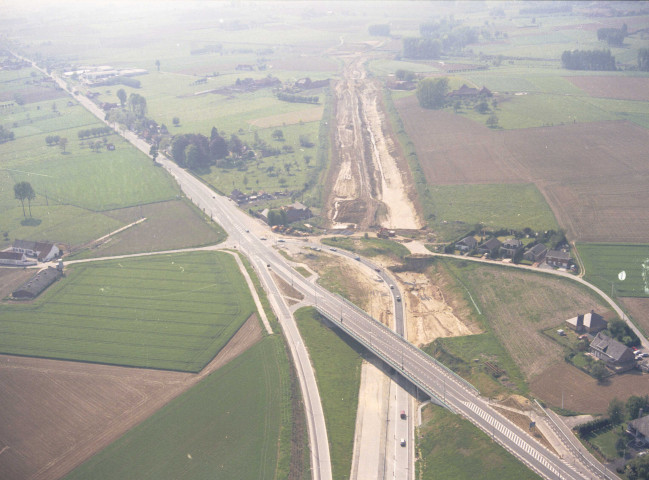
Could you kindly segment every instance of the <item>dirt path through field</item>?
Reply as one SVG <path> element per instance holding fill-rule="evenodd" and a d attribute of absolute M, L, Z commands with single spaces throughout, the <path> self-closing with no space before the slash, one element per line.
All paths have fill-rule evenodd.
<path fill-rule="evenodd" d="M 390 132 L 381 101 L 381 86 L 377 81 L 367 78 L 363 63 L 367 60 L 366 56 L 357 54 L 347 58 L 342 79 L 334 85 L 336 120 L 333 161 L 329 181 L 330 189 L 326 214 L 333 226 L 354 224 L 363 231 L 373 224 L 390 228 L 418 229 L 422 225 L 413 202 L 414 192 L 405 159 L 401 158 L 397 144 Z"/>

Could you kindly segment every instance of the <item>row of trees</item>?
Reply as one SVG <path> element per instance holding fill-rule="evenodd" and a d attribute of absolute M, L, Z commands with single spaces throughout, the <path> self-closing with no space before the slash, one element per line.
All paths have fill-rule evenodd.
<path fill-rule="evenodd" d="M 416 80 L 417 76 L 418 75 L 414 72 L 409 70 L 399 69 L 395 71 L 395 76 L 398 80 L 407 81 L 412 81 Z"/>
<path fill-rule="evenodd" d="M 640 48 L 638 51 L 638 69 L 641 71 L 649 71 L 649 48 Z"/>
<path fill-rule="evenodd" d="M 444 77 L 439 78 L 425 78 L 420 81 L 417 86 L 416 93 L 417 98 L 421 107 L 429 109 L 439 109 L 444 107 L 447 101 L 446 95 L 448 91 L 448 78 Z"/>
<path fill-rule="evenodd" d="M 97 137 L 105 135 L 109 135 L 113 133 L 113 129 L 107 125 L 102 127 L 95 127 L 91 129 L 79 130 L 77 134 L 79 139 L 82 140 L 91 137 Z"/>
<path fill-rule="evenodd" d="M 294 103 L 305 103 L 316 104 L 320 101 L 318 96 L 305 96 L 293 94 L 282 92 L 278 92 L 277 95 L 278 100 Z"/>
<path fill-rule="evenodd" d="M 611 54 L 610 50 L 576 50 L 572 51 L 564 51 L 561 57 L 563 67 L 567 69 L 578 70 L 589 70 L 616 71 L 616 66 L 615 57 Z"/>
<path fill-rule="evenodd" d="M 45 142 L 47 146 L 57 145 L 61 141 L 61 137 L 58 135 L 49 135 L 45 137 Z"/>
<path fill-rule="evenodd" d="M 427 38 L 408 37 L 403 39 L 403 56 L 407 58 L 418 59 L 439 59 L 442 51 L 441 43 L 438 39 Z"/>
<path fill-rule="evenodd" d="M 464 47 L 472 43 L 476 43 L 479 39 L 480 31 L 478 27 L 461 26 L 459 22 L 452 20 L 445 22 L 433 22 L 425 23 L 420 25 L 420 32 L 423 37 L 436 39 L 440 40 L 443 52 L 461 52 Z"/>
<path fill-rule="evenodd" d="M 375 25 L 370 25 L 368 28 L 368 33 L 373 36 L 390 36 L 390 25 L 388 24 L 373 24 Z"/>
<path fill-rule="evenodd" d="M 597 37 L 599 41 L 606 41 L 609 46 L 615 46 L 619 47 L 623 45 L 624 40 L 627 35 L 628 31 L 627 25 L 623 24 L 622 28 L 601 28 L 597 30 Z"/>
<path fill-rule="evenodd" d="M 175 135 L 172 140 L 170 149 L 172 158 L 179 166 L 195 169 L 205 168 L 211 165 L 217 164 L 219 160 L 226 158 L 231 153 L 235 156 L 242 156 L 246 148 L 243 143 L 235 134 L 231 135 L 229 143 L 219 134 L 217 129 L 213 127 L 209 139 L 201 134 L 183 134 Z"/>
<path fill-rule="evenodd" d="M 4 128 L 1 124 L 0 126 L 0 144 L 5 142 L 14 140 L 15 137 L 14 132 L 10 131 L 11 130 Z"/>

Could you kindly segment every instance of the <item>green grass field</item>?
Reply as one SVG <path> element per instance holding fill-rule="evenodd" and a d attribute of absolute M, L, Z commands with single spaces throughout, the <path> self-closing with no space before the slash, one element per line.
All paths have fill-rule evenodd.
<path fill-rule="evenodd" d="M 301 334 L 309 353 L 315 371 L 327 428 L 332 467 L 332 479 L 339 480 L 349 478 L 352 460 L 355 424 L 358 404 L 358 394 L 360 383 L 361 357 L 357 352 L 326 325 L 322 323 L 324 319 L 313 309 L 301 309 L 296 312 L 296 319 Z"/>
<path fill-rule="evenodd" d="M 288 359 L 280 337 L 267 337 L 252 348 L 215 372 L 181 396 L 176 399 L 68 475 L 67 480 L 92 478 L 97 480 L 123 478 L 154 479 L 159 480 L 183 478 L 195 480 L 221 478 L 260 479 L 274 479 L 278 471 L 278 456 L 290 450 L 290 442 L 279 442 L 282 429 L 290 429 L 290 389 L 286 379 L 288 372 Z"/>
<path fill-rule="evenodd" d="M 317 144 L 318 137 L 319 121 L 300 124 L 283 126 L 260 129 L 255 127 L 252 131 L 257 131 L 259 138 L 264 139 L 270 146 L 281 149 L 285 146 L 291 146 L 295 151 L 291 153 L 282 153 L 276 156 L 260 157 L 247 163 L 245 168 L 224 168 L 212 167 L 211 172 L 202 177 L 217 189 L 228 194 L 235 188 L 248 193 L 261 190 L 271 192 L 288 190 L 292 191 L 304 189 L 304 185 L 317 171 L 316 158 L 317 148 L 301 148 L 299 141 L 300 134 L 308 136 L 314 144 Z M 271 138 L 272 132 L 278 129 L 283 132 L 285 141 L 278 141 Z M 254 134 L 247 131 L 239 137 L 250 144 L 254 143 Z M 284 204 L 291 199 L 283 200 Z M 308 162 L 304 157 L 309 157 Z"/>
<path fill-rule="evenodd" d="M 580 313 L 593 310 L 605 316 L 610 310 L 596 294 L 576 282 L 541 273 L 537 273 L 491 264 L 483 264 L 467 261 L 444 259 L 433 262 L 429 275 L 444 274 L 450 277 L 449 282 L 453 290 L 446 288 L 453 298 L 463 294 L 466 305 L 481 313 L 474 316 L 485 333 L 461 337 L 438 339 L 428 347 L 428 351 L 468 380 L 486 395 L 493 395 L 513 390 L 525 396 L 529 390 L 528 382 L 556 364 L 564 362 L 565 348 L 543 334 L 543 330 L 562 328 L 563 321 Z M 486 362 L 491 362 L 505 372 L 501 375 L 496 375 L 487 367 Z"/>
<path fill-rule="evenodd" d="M 410 254 L 410 251 L 400 243 L 387 239 L 372 237 L 365 238 L 365 237 L 356 238 L 342 237 L 334 237 L 322 238 L 323 244 L 344 249 L 367 257 L 386 256 L 394 259 L 399 260 Z"/>
<path fill-rule="evenodd" d="M 452 239 L 456 235 L 473 229 L 478 222 L 489 228 L 497 229 L 502 228 L 521 230 L 527 227 L 537 231 L 558 230 L 558 225 L 551 210 L 534 184 L 485 184 L 483 185 L 437 185 L 429 187 L 431 200 L 435 213 L 435 225 L 442 237 Z"/>
<path fill-rule="evenodd" d="M 488 361 L 493 363 L 505 371 L 509 380 L 514 383 L 519 393 L 527 393 L 527 388 L 524 378 L 520 370 L 494 333 L 489 332 L 483 334 L 458 337 L 441 338 L 424 348 L 425 352 L 439 360 L 475 386 L 483 395 L 492 396 L 507 392 L 507 388 L 492 377 L 484 367 L 483 362 Z M 474 361 L 479 358 L 479 362 Z"/>
<path fill-rule="evenodd" d="M 0 145 L 0 155 L 3 161 L 0 171 L 0 226 L 4 235 L 0 242 L 2 248 L 15 238 L 43 240 L 75 245 L 97 238 L 124 225 L 106 211 L 174 199 L 180 193 L 171 178 L 159 168 L 155 168 L 149 159 L 115 134 L 103 138 L 117 148 L 110 152 L 104 148 L 97 154 L 78 140 L 77 131 L 103 125 L 69 96 L 60 99 L 28 103 L 0 113 L 0 122 L 14 131 L 17 139 Z M 21 203 L 14 198 L 13 185 L 21 181 L 28 181 L 37 195 L 31 202 L 31 223 L 25 223 Z M 54 134 L 69 139 L 65 153 L 57 146 L 47 146 L 45 138 Z M 0 81 L 5 84 L 14 82 L 12 73 L 3 71 L 0 75 Z M 30 88 L 38 93 L 36 86 L 22 87 L 28 93 Z M 52 111 L 52 103 L 57 103 L 57 113 Z M 26 69 L 23 76 L 29 77 L 30 69 Z M 29 206 L 26 201 L 27 214 L 29 218 Z"/>
<path fill-rule="evenodd" d="M 503 448 L 496 444 L 483 432 L 466 420 L 440 407 L 429 405 L 423 409 L 423 424 L 419 427 L 417 441 L 418 459 L 416 463 L 417 477 L 423 480 L 433 479 L 458 480 L 477 478 L 483 480 L 536 479 L 540 478 L 517 460 Z"/>
<path fill-rule="evenodd" d="M 33 303 L 5 305 L 0 308 L 0 350 L 4 353 L 133 366 L 197 372 L 211 360 L 253 312 L 254 306 L 246 285 L 233 259 L 226 253 L 194 253 L 133 258 L 74 265 L 67 268 L 67 276 L 60 280 Z"/>
<path fill-rule="evenodd" d="M 649 244 L 632 245 L 628 244 L 608 244 L 585 243 L 576 245 L 585 268 L 585 279 L 596 285 L 609 295 L 618 296 L 641 297 L 649 296 Z M 626 279 L 620 280 L 618 276 L 624 270 Z"/>

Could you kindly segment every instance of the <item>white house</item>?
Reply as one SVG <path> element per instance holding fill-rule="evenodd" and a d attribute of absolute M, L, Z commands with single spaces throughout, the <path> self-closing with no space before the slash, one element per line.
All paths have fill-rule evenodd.
<path fill-rule="evenodd" d="M 39 242 L 23 240 L 15 240 L 12 246 L 12 252 L 23 253 L 29 257 L 34 257 L 43 262 L 49 261 L 55 258 L 59 255 L 60 251 L 58 247 L 52 243 L 46 242 Z"/>

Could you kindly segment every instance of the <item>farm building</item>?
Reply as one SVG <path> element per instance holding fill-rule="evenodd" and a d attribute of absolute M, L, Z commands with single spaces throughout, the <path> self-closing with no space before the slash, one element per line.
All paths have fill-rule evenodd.
<path fill-rule="evenodd" d="M 472 236 L 468 236 L 455 243 L 456 249 L 463 252 L 467 252 L 472 250 L 476 248 L 477 244 L 477 240 Z"/>
<path fill-rule="evenodd" d="M 298 202 L 295 203 L 281 208 L 286 212 L 286 218 L 288 223 L 305 220 L 311 218 L 313 215 L 310 209 L 304 205 Z"/>
<path fill-rule="evenodd" d="M 523 249 L 523 245 L 521 241 L 515 238 L 511 238 L 504 241 L 501 246 L 499 250 L 500 255 L 505 258 L 514 258 L 518 252 Z"/>
<path fill-rule="evenodd" d="M 13 252 L 22 253 L 29 257 L 34 257 L 43 262 L 49 261 L 55 258 L 59 255 L 60 251 L 56 245 L 48 242 L 39 242 L 23 240 L 15 240 L 11 248 Z"/>
<path fill-rule="evenodd" d="M 492 257 L 495 257 L 497 254 L 501 245 L 501 243 L 497 238 L 493 237 L 488 240 L 480 245 L 477 250 L 480 255 L 488 254 Z"/>
<path fill-rule="evenodd" d="M 470 98 L 481 97 L 479 96 L 487 97 L 492 97 L 492 93 L 488 88 L 484 87 L 480 89 L 469 87 L 464 83 L 460 88 L 447 94 L 448 97 Z"/>
<path fill-rule="evenodd" d="M 599 332 L 591 342 L 589 351 L 595 357 L 605 362 L 607 367 L 616 372 L 620 373 L 635 367 L 635 358 L 632 350 L 623 344 Z"/>
<path fill-rule="evenodd" d="M 24 253 L 9 251 L 0 252 L 0 265 L 19 266 L 25 266 L 34 265 L 37 263 L 35 261 L 27 259 Z"/>
<path fill-rule="evenodd" d="M 645 416 L 638 418 L 627 423 L 627 428 L 626 432 L 634 437 L 635 441 L 641 444 L 649 445 L 649 415 L 645 415 Z"/>
<path fill-rule="evenodd" d="M 547 252 L 545 260 L 547 264 L 554 267 L 565 268 L 569 268 L 572 263 L 572 258 L 568 252 L 555 250 L 551 250 Z"/>
<path fill-rule="evenodd" d="M 536 244 L 525 252 L 523 255 L 523 259 L 533 262 L 537 262 L 542 261 L 548 251 L 544 244 Z"/>
<path fill-rule="evenodd" d="M 603 319 L 603 317 L 593 311 L 589 313 L 580 315 L 576 317 L 566 320 L 566 322 L 571 329 L 578 333 L 589 333 L 594 334 L 607 328 L 608 322 Z"/>
<path fill-rule="evenodd" d="M 63 276 L 63 269 L 61 263 L 58 268 L 48 267 L 45 269 L 40 271 L 27 282 L 12 293 L 12 297 L 18 299 L 32 299 L 36 297 L 57 280 Z"/>
<path fill-rule="evenodd" d="M 237 189 L 233 189 L 231 193 L 229 198 L 236 202 L 237 204 L 241 204 L 246 202 L 248 200 L 248 196 L 239 190 Z"/>

